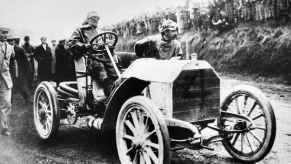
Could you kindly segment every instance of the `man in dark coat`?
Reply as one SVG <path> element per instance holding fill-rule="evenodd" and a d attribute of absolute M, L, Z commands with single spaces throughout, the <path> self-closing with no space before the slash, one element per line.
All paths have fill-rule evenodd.
<path fill-rule="evenodd" d="M 50 47 L 47 44 L 47 38 L 45 37 L 41 37 L 41 45 L 38 46 L 34 51 L 34 58 L 36 59 L 38 67 L 37 68 L 37 73 L 38 81 L 47 81 L 52 80 L 51 77 L 51 69 L 52 55 Z"/>
<path fill-rule="evenodd" d="M 25 54 L 27 58 L 29 65 L 27 76 L 26 78 L 28 79 L 28 84 L 30 88 L 33 88 L 33 84 L 34 80 L 33 82 L 34 78 L 33 80 L 34 76 L 33 78 L 34 72 L 34 60 L 33 56 L 34 48 L 30 43 L 30 38 L 29 36 L 25 36 L 24 39 L 24 43 L 22 47 L 24 48 L 25 52 Z"/>
<path fill-rule="evenodd" d="M 27 76 L 29 72 L 29 63 L 26 56 L 25 55 L 25 50 L 21 47 L 19 47 L 19 38 L 12 38 L 8 40 L 10 44 L 14 47 L 15 57 L 15 58 L 17 65 L 16 70 L 14 70 L 15 73 L 13 77 L 14 88 L 12 88 L 17 90 L 21 95 L 23 97 L 26 104 L 30 104 L 31 102 L 29 98 L 29 88 Z"/>
<path fill-rule="evenodd" d="M 72 81 L 76 80 L 75 77 L 74 64 L 73 57 L 70 53 L 66 48 L 65 46 L 66 42 L 65 40 L 60 40 L 58 45 L 57 46 L 55 51 L 56 59 L 56 80 L 58 83 L 64 81 Z"/>

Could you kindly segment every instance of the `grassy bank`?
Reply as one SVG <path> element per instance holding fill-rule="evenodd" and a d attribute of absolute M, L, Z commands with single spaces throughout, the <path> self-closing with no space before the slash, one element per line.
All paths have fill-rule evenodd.
<path fill-rule="evenodd" d="M 270 27 L 269 25 L 261 24 L 243 24 L 227 32 L 219 33 L 217 31 L 199 32 L 187 32 L 179 36 L 179 40 L 190 43 L 190 51 L 198 54 L 199 59 L 204 59 L 211 63 L 214 68 L 221 72 L 225 72 L 245 74 L 262 77 L 275 77 L 284 83 L 291 83 L 291 25 L 287 25 L 278 27 Z M 133 51 L 134 43 L 138 40 L 144 37 L 144 36 L 120 39 L 118 46 L 117 46 L 119 50 L 128 51 Z"/>

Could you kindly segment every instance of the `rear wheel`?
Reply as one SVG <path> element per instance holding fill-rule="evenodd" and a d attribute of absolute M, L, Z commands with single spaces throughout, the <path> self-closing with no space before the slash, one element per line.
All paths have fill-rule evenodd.
<path fill-rule="evenodd" d="M 56 135 L 59 125 L 59 119 L 60 121 L 59 115 L 57 111 L 56 93 L 52 83 L 46 82 L 41 82 L 36 89 L 34 96 L 34 102 L 33 106 L 34 114 L 34 124 L 40 138 L 44 140 L 47 140 L 52 138 Z"/>
<path fill-rule="evenodd" d="M 235 158 L 242 161 L 247 162 L 256 162 L 264 158 L 268 154 L 272 147 L 275 139 L 276 131 L 276 122 L 274 113 L 272 107 L 270 103 L 264 95 L 259 89 L 249 86 L 242 85 L 234 89 L 226 98 L 223 102 L 221 109 L 224 111 L 230 112 L 236 114 L 242 115 L 250 119 L 250 122 L 245 121 L 243 120 L 223 117 L 218 121 L 219 125 L 222 129 L 229 130 L 241 130 L 242 132 L 229 134 L 221 133 L 221 136 L 223 136 L 223 144 L 226 150 Z"/>
<path fill-rule="evenodd" d="M 145 97 L 141 96 L 137 96 L 132 98 L 131 98 L 125 102 L 120 111 L 117 119 L 116 132 L 116 141 L 118 153 L 120 160 L 121 164 L 166 164 L 170 163 L 170 149 L 168 132 L 167 127 L 158 109 L 150 100 Z"/>

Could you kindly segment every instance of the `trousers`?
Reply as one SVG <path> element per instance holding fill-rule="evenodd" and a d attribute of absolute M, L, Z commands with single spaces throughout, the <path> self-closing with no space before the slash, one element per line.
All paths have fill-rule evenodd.
<path fill-rule="evenodd" d="M 0 79 L 0 124 L 3 129 L 8 129 L 9 127 L 9 115 L 11 112 L 11 88 L 7 88 L 7 87 L 3 79 Z"/>
<path fill-rule="evenodd" d="M 110 93 L 112 88 L 115 81 L 118 77 L 113 66 L 113 65 L 109 59 L 106 59 L 102 60 L 95 60 L 91 61 L 91 63 L 89 67 L 92 78 L 98 82 L 104 90 L 105 95 L 108 96 L 109 96 Z"/>

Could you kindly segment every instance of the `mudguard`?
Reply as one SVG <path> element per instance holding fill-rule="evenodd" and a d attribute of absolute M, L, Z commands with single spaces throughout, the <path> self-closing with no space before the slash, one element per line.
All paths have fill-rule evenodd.
<path fill-rule="evenodd" d="M 119 111 L 124 102 L 131 97 L 139 95 L 141 95 L 142 91 L 149 85 L 149 82 L 132 77 L 124 79 L 121 79 L 121 81 L 118 85 L 109 96 L 109 100 L 106 106 L 106 110 L 104 116 L 104 120 L 102 124 L 101 130 L 104 131 L 108 131 L 113 130 L 115 129 L 116 121 Z"/>

